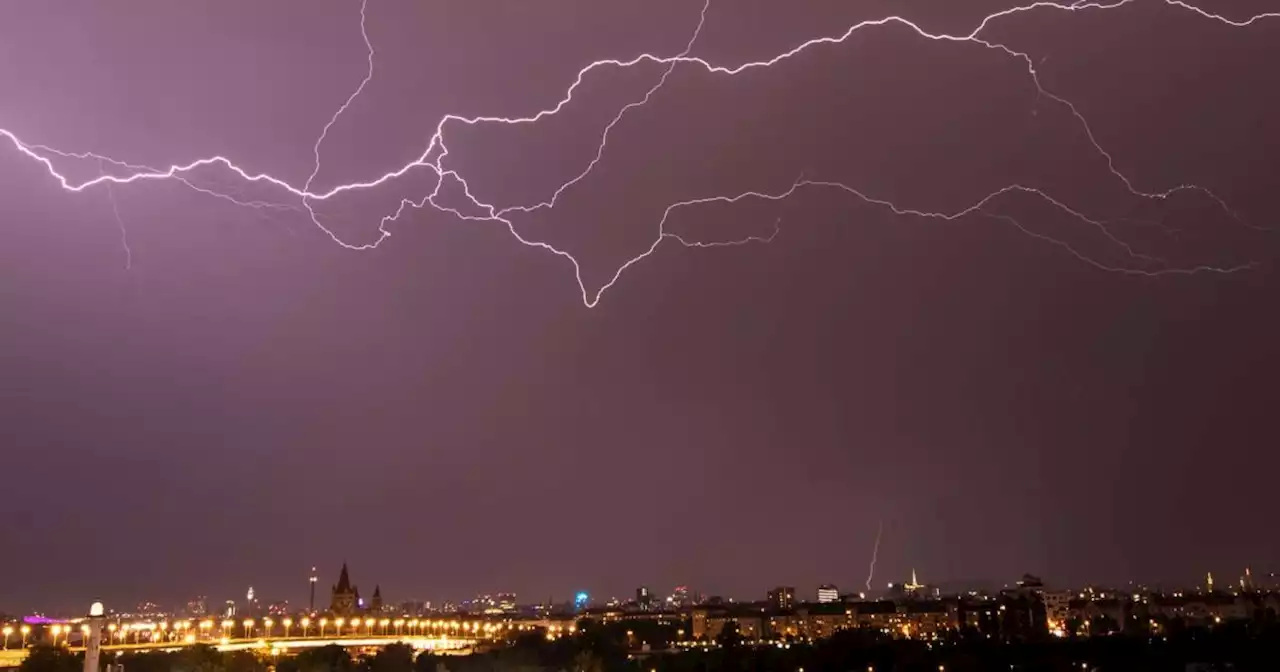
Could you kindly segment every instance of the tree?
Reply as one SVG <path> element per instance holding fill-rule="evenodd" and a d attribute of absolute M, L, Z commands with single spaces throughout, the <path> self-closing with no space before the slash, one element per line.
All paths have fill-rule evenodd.
<path fill-rule="evenodd" d="M 171 664 L 171 672 L 226 672 L 227 668 L 225 655 L 212 646 L 205 644 L 198 644 L 184 649 L 176 655 Z"/>
<path fill-rule="evenodd" d="M 19 667 L 19 672 L 79 672 L 83 666 L 80 658 L 65 649 L 46 646 L 38 646 L 31 649 Z"/>
<path fill-rule="evenodd" d="M 716 642 L 724 649 L 733 649 L 741 646 L 743 639 L 736 622 L 726 622 L 719 634 L 716 638 Z"/>
<path fill-rule="evenodd" d="M 572 672 L 603 672 L 604 668 L 601 660 L 589 651 L 581 651 L 574 657 L 571 668 Z"/>
<path fill-rule="evenodd" d="M 267 672 L 267 665 L 263 660 L 253 653 L 248 651 L 237 651 L 226 654 L 226 670 L 229 672 Z"/>
<path fill-rule="evenodd" d="M 369 660 L 369 672 L 415 672 L 414 649 L 406 644 L 397 642 L 385 646 Z"/>
<path fill-rule="evenodd" d="M 356 667 L 349 653 L 342 647 L 335 644 L 322 647 L 305 650 L 299 653 L 294 659 L 298 672 L 354 672 Z"/>
<path fill-rule="evenodd" d="M 418 654 L 414 661 L 414 668 L 415 672 L 437 672 L 437 665 L 444 665 L 440 657 L 429 650 L 425 650 Z"/>

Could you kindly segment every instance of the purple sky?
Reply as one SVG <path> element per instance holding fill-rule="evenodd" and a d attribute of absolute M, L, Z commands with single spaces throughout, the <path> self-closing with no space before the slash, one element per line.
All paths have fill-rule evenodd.
<path fill-rule="evenodd" d="M 641 584 L 759 598 L 773 584 L 862 586 L 879 521 L 885 525 L 875 580 L 1010 580 L 1028 570 L 1054 582 L 1151 580 L 1272 571 L 1280 546 L 1270 531 L 1277 438 L 1273 384 L 1280 371 L 1280 287 L 1272 226 L 1277 217 L 1280 17 L 1237 28 L 1155 0 L 1109 10 L 1028 12 L 994 21 L 982 36 L 1031 55 L 1046 89 L 1072 101 L 1137 191 L 1203 184 L 1235 209 L 1234 220 L 1202 192 L 1146 200 L 1129 193 L 1065 106 L 1038 92 L 1022 61 L 978 44 L 930 41 L 901 25 L 875 26 L 770 67 L 727 77 L 685 65 L 615 128 L 602 162 L 552 210 L 511 217 L 520 233 L 574 255 L 589 295 L 652 244 L 668 204 L 707 196 L 784 191 L 799 177 L 846 184 L 909 209 L 954 212 L 1013 182 L 1043 190 L 1169 268 L 1259 266 L 1236 274 L 1122 275 L 1089 264 L 1158 271 L 1160 263 L 1131 257 L 1098 228 L 1023 192 L 953 221 L 896 215 L 832 188 L 804 188 L 788 199 L 677 208 L 665 230 L 700 243 L 778 234 L 770 244 L 689 250 L 668 239 L 587 309 L 567 259 L 519 243 L 503 225 L 414 209 L 389 226 L 394 235 L 374 251 L 345 251 L 297 211 L 243 209 L 168 180 L 65 193 L 39 164 L 0 141 L 0 446 L 0 611 L 226 597 L 305 600 L 307 569 L 316 564 L 326 587 L 345 559 L 364 591 L 380 583 L 388 600 L 460 598 L 480 592 L 515 591 L 523 598 L 625 595 Z M 357 1 L 27 1 L 0 8 L 0 127 L 29 142 L 161 167 L 216 154 L 301 187 L 320 130 L 366 72 Z M 328 133 L 316 190 L 374 177 L 416 159 L 444 114 L 522 116 L 553 106 L 591 60 L 680 53 L 698 20 L 699 2 L 369 2 L 367 31 L 377 50 L 374 79 Z M 542 201 L 592 160 L 605 123 L 659 80 L 662 65 L 594 69 L 562 112 L 533 125 L 450 126 L 448 166 L 466 176 L 476 198 L 502 206 Z M 897 12 L 929 31 L 965 34 L 1009 1 L 830 2 L 714 1 L 692 54 L 721 65 L 769 58 L 814 37 Z M 324 224 L 352 244 L 376 240 L 379 217 L 431 191 L 435 176 L 425 171 L 318 204 Z M 298 199 L 210 167 L 186 176 L 203 189 L 297 206 Z M 1246 20 L 1269 3 L 1199 1 L 1203 8 Z M 58 160 L 56 167 L 77 182 L 97 176 L 97 161 Z M 128 264 L 109 194 L 113 194 L 133 257 Z M 439 202 L 457 206 L 465 197 L 446 188 Z"/>

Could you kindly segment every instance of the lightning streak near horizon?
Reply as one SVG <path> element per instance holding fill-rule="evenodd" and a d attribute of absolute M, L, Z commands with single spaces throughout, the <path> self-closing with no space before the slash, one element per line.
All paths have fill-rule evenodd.
<path fill-rule="evenodd" d="M 883 519 L 878 522 L 877 532 L 874 541 L 867 579 L 865 583 L 866 589 L 869 593 L 872 589 L 872 584 L 874 576 L 883 529 Z"/>
<path fill-rule="evenodd" d="M 773 241 L 779 230 L 767 237 L 751 236 L 720 242 L 696 242 L 665 230 L 667 221 L 675 210 L 716 203 L 731 204 L 746 200 L 784 201 L 802 190 L 823 189 L 841 193 L 897 215 L 951 221 L 975 214 L 1007 223 L 1026 235 L 1059 247 L 1073 257 L 1100 270 L 1131 275 L 1155 276 L 1168 274 L 1233 273 L 1254 265 L 1173 267 L 1159 259 L 1138 252 L 1111 232 L 1107 222 L 1066 204 L 1039 187 L 1014 183 L 974 200 L 970 206 L 951 212 L 922 211 L 868 195 L 852 186 L 834 181 L 799 179 L 785 188 L 712 195 L 670 203 L 664 210 L 650 247 L 621 264 L 605 284 L 588 291 L 578 259 L 565 250 L 520 234 L 512 216 L 555 208 L 563 195 L 582 182 L 603 159 L 611 133 L 630 111 L 648 104 L 678 66 L 697 67 L 709 75 L 731 77 L 754 70 L 774 67 L 814 47 L 843 44 L 864 30 L 888 26 L 904 27 L 922 39 L 981 47 L 1020 61 L 1039 94 L 1061 106 L 1078 124 L 1094 150 L 1105 162 L 1112 176 L 1135 197 L 1160 201 L 1180 192 L 1200 193 L 1238 223 L 1244 224 L 1223 199 L 1209 189 L 1190 183 L 1162 189 L 1142 189 L 1117 167 L 1114 157 L 1097 139 L 1090 123 L 1074 103 L 1044 88 L 1032 56 L 982 36 L 991 24 L 1013 15 L 1037 11 L 1079 12 L 1111 10 L 1143 0 L 1078 1 L 1068 4 L 1043 0 L 986 15 L 968 34 L 932 33 L 900 15 L 858 22 L 839 34 L 811 39 L 771 58 L 726 67 L 690 55 L 707 19 L 710 0 L 704 2 L 685 50 L 671 57 L 644 53 L 627 60 L 602 59 L 583 66 L 556 105 L 522 117 L 444 115 L 439 119 L 425 149 L 415 160 L 377 177 L 316 190 L 313 186 L 321 171 L 321 147 L 335 125 L 373 79 L 376 53 L 367 29 L 368 0 L 360 0 L 360 26 L 368 66 L 363 78 L 325 124 L 312 147 L 313 169 L 301 186 L 268 174 L 254 172 L 219 154 L 161 169 L 133 164 L 89 152 L 71 152 L 21 140 L 16 133 L 0 126 L 0 132 L 20 153 L 42 165 L 63 190 L 75 193 L 100 185 L 108 188 L 137 182 L 174 180 L 198 192 L 250 209 L 306 211 L 312 223 L 340 245 L 351 250 L 375 250 L 391 233 L 388 227 L 407 210 L 430 206 L 464 220 L 500 223 L 522 244 L 555 254 L 571 263 L 584 305 L 594 307 L 627 269 L 650 256 L 667 239 L 690 249 Z M 529 125 L 558 114 L 570 104 L 587 75 L 604 68 L 627 69 L 646 63 L 665 66 L 659 79 L 640 98 L 624 105 L 603 129 L 594 156 L 583 169 L 538 203 L 502 207 L 477 200 L 467 179 L 445 164 L 451 153 L 446 143 L 446 128 L 452 125 Z M 348 242 L 323 223 L 312 206 L 350 192 L 373 189 L 422 168 L 434 174 L 435 187 L 419 200 L 403 199 L 393 213 L 381 216 L 375 239 L 361 243 Z M 1108 241 L 1141 266 L 1119 266 L 1095 260 L 1064 241 L 1033 231 L 1008 215 L 989 211 L 994 201 L 1012 193 L 1031 196 L 1072 219 L 1096 229 Z M 297 200 L 301 205 L 238 198 L 195 182 L 197 171 L 220 168 L 247 184 L 272 187 Z M 1280 17 L 1279 11 L 1233 20 L 1182 0 L 1149 0 L 1239 29 Z M 94 178 L 76 183 L 58 170 L 53 159 L 93 160 L 112 166 Z M 469 201 L 465 207 L 482 214 L 463 213 L 461 206 L 446 206 L 436 201 L 448 180 L 455 182 Z"/>

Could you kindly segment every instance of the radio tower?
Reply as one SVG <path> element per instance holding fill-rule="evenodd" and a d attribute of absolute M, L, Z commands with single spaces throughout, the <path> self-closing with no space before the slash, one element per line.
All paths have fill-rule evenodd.
<path fill-rule="evenodd" d="M 316 571 L 316 567 L 313 566 L 309 577 L 310 591 L 309 612 L 315 614 L 315 594 L 317 581 L 318 579 Z"/>

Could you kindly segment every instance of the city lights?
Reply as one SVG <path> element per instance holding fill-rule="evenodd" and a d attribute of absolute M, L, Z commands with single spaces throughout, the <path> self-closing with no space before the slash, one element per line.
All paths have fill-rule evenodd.
<path fill-rule="evenodd" d="M 567 599 L 558 613 L 537 615 L 453 613 L 427 618 L 390 610 L 355 610 L 341 616 L 288 615 L 281 607 L 242 614 L 242 620 L 221 620 L 221 637 L 213 639 L 215 620 L 191 621 L 181 617 L 162 617 L 151 610 L 135 620 L 125 617 L 103 624 L 103 650 L 155 651 L 203 643 L 215 645 L 221 651 L 253 651 L 260 655 L 287 656 L 306 648 L 335 645 L 358 652 L 402 641 L 417 650 L 462 652 L 512 642 L 511 633 L 542 630 L 548 642 L 578 637 L 585 621 L 603 625 L 592 636 L 611 636 L 634 657 L 657 652 L 703 651 L 717 648 L 731 626 L 747 651 L 765 647 L 785 656 L 848 629 L 880 633 L 886 641 L 919 642 L 928 652 L 955 642 L 947 636 L 967 629 L 988 639 L 1009 641 L 1038 632 L 1042 643 L 1119 635 L 1122 622 L 1153 642 L 1166 636 L 1170 618 L 1188 619 L 1211 633 L 1224 630 L 1219 625 L 1244 622 L 1257 616 L 1256 605 L 1280 602 L 1280 593 L 1246 592 L 1212 593 L 1181 591 L 1169 593 L 1050 589 L 1028 574 L 1015 587 L 992 593 L 971 592 L 943 595 L 916 581 L 890 584 L 902 589 L 876 598 L 844 597 L 838 602 L 801 600 L 784 609 L 776 601 L 777 590 L 768 591 L 768 598 L 753 602 L 720 601 L 654 610 L 641 601 L 617 602 L 580 612 Z M 40 639 L 75 652 L 86 645 L 92 631 L 88 622 L 76 619 L 38 623 Z M 2 648 L 9 651 L 11 638 L 20 631 L 25 640 L 32 627 L 4 624 Z M 301 639 L 293 639 L 292 626 L 301 627 Z"/>

